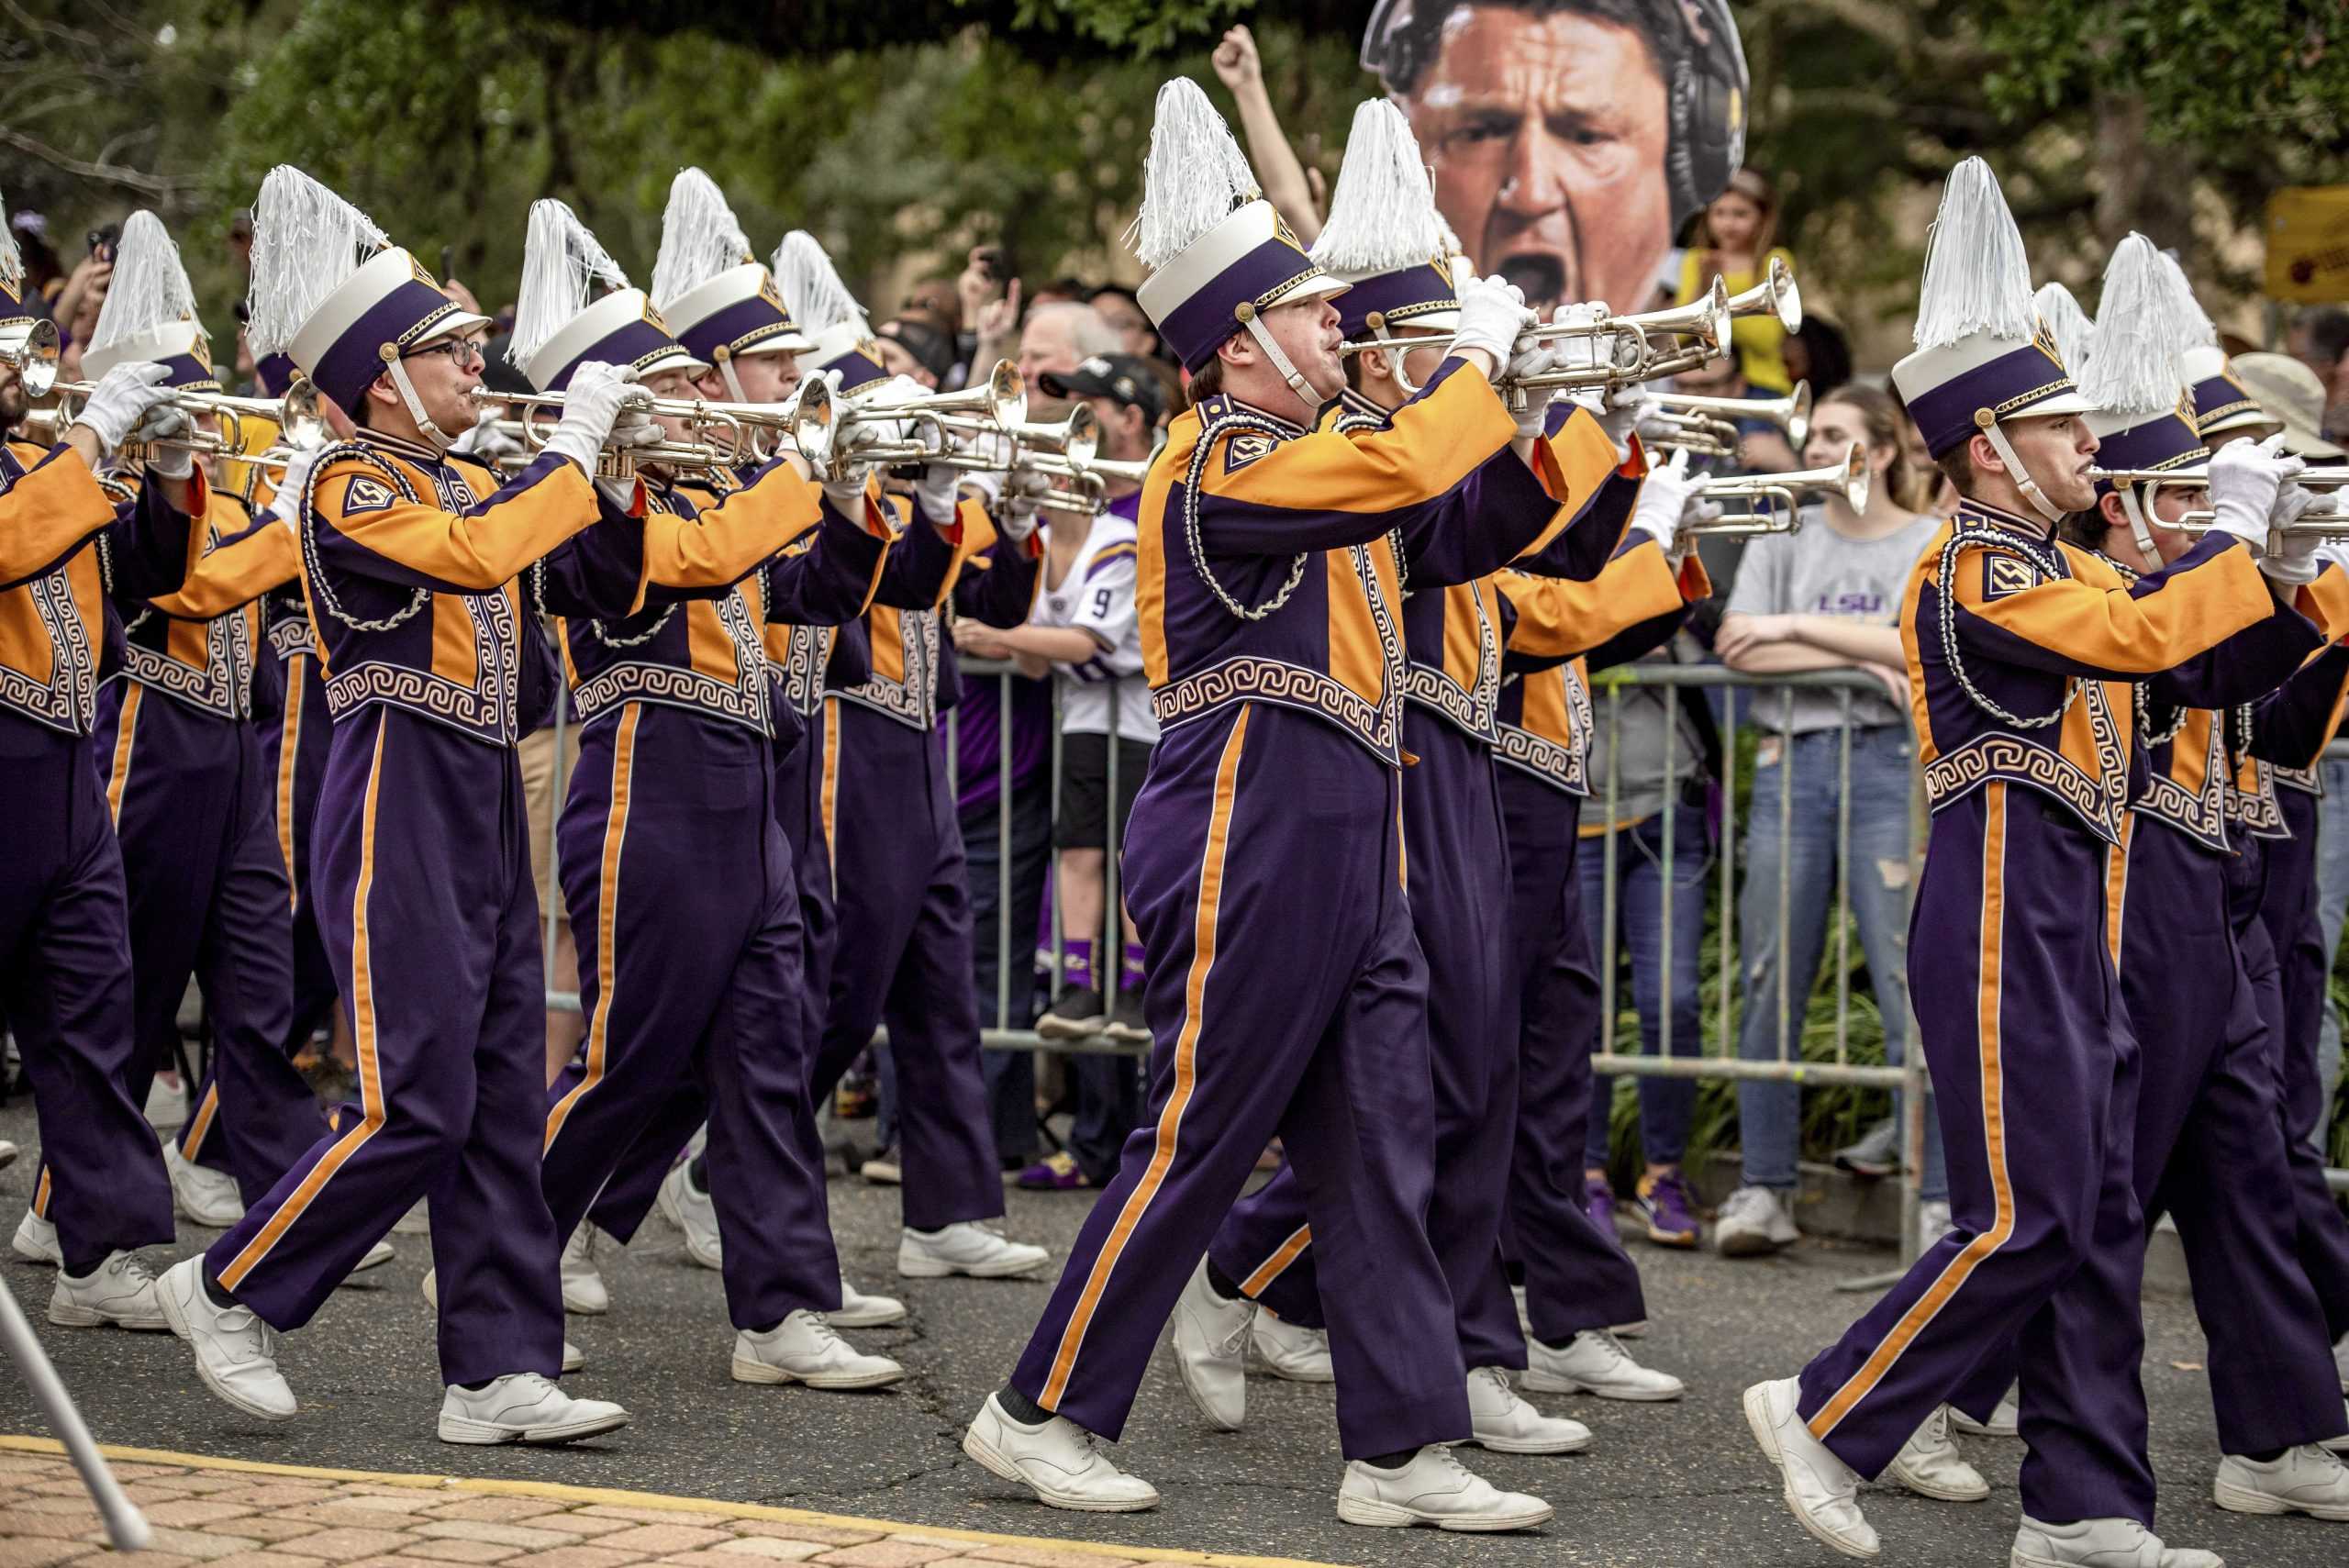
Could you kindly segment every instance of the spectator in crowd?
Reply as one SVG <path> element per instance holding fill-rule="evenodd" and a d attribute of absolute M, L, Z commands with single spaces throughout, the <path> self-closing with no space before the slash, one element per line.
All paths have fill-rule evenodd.
<path fill-rule="evenodd" d="M 2291 323 L 2288 338 L 2288 351 L 2316 374 L 2325 390 L 2325 410 L 2320 431 L 2329 440 L 2349 439 L 2349 308 L 2334 306 L 2310 307 L 2299 313 Z"/>
<path fill-rule="evenodd" d="M 1218 78 L 1235 98 L 1256 180 L 1281 217 L 1286 219 L 1301 247 L 1308 249 L 1319 234 L 1327 191 L 1319 172 L 1300 161 L 1283 131 L 1264 81 L 1261 60 L 1252 34 L 1243 24 L 1229 28 L 1210 58 Z"/>
<path fill-rule="evenodd" d="M 21 295 L 23 305 L 35 315 L 51 316 L 55 300 L 65 285 L 66 278 L 50 238 L 45 215 L 28 207 L 9 216 L 10 228 L 17 242 L 25 279 Z"/>
<path fill-rule="evenodd" d="M 1800 1060 L 1803 1018 L 1830 931 L 1839 871 L 1846 884 L 1882 1022 L 1887 1063 L 1901 1062 L 1907 1033 L 1905 946 L 1909 901 L 1912 742 L 1898 614 L 1906 581 L 1940 520 L 1915 508 L 1916 481 L 1900 441 L 1902 417 L 1883 392 L 1854 384 L 1816 405 L 1802 466 L 1831 467 L 1859 442 L 1873 481 L 1866 508 L 1855 513 L 1840 495 L 1806 510 L 1798 532 L 1756 538 L 1743 558 L 1715 647 L 1732 670 L 1762 675 L 1825 669 L 1860 669 L 1883 688 L 1867 694 L 1788 688 L 1764 697 L 1754 715 L 1765 728 L 1756 749 L 1739 924 L 1744 1006 L 1738 1050 L 1744 1061 Z M 1794 1083 L 1752 1079 L 1739 1082 L 1743 1177 L 1717 1218 L 1715 1245 L 1726 1256 L 1762 1255 L 1793 1242 L 1800 1093 Z M 1883 1176 L 1899 1170 L 1898 1096 L 1894 1114 L 1836 1159 L 1860 1175 Z M 1921 1195 L 1926 1242 L 1948 1227 L 1948 1193 L 1936 1123 L 1928 1115 Z M 1839 825 L 1848 822 L 1848 854 L 1838 857 Z M 1845 716 L 1850 726 L 1848 782 L 1842 771 Z"/>
<path fill-rule="evenodd" d="M 951 381 L 957 386 L 966 384 L 974 367 L 986 367 L 1015 351 L 1021 318 L 1021 289 L 1004 249 L 997 244 L 973 247 L 952 285 L 959 304 L 957 348 L 960 363 Z"/>
<path fill-rule="evenodd" d="M 1604 963 L 1611 937 L 1619 970 L 1627 960 L 1643 1051 L 1663 1054 L 1668 1008 L 1670 1054 L 1691 1057 L 1700 1053 L 1699 962 L 1705 927 L 1706 875 L 1712 853 L 1708 781 L 1719 776 L 1720 736 L 1701 691 L 1660 684 L 1631 684 L 1594 695 L 1598 716 L 1586 765 L 1594 805 L 1582 815 L 1576 872 L 1594 953 Z M 1694 1080 L 1644 1075 L 1638 1080 L 1638 1144 L 1645 1163 L 1633 1195 L 1651 1242 L 1687 1249 L 1698 1244 L 1699 1230 L 1681 1170 L 1698 1088 Z M 1616 1197 L 1609 1178 L 1613 1079 L 1595 1076 L 1586 1138 L 1586 1201 L 1595 1223 L 1612 1235 Z M 1698 662 L 1702 650 L 1684 633 L 1639 662 L 1658 664 Z M 1609 1016 L 1598 1047 L 1612 1049 L 1615 1018 Z M 1611 874 L 1612 919 L 1607 918 Z"/>
<path fill-rule="evenodd" d="M 1135 604 L 1137 483 L 1112 481 L 1100 516 L 1049 508 L 1046 582 L 1029 626 L 1002 631 L 958 622 L 957 645 L 979 656 L 1015 659 L 1025 673 L 1052 673 L 1061 693 L 1062 769 L 1053 882 L 1061 935 L 1062 965 L 1054 1000 L 1037 1024 L 1045 1039 L 1078 1040 L 1100 1033 L 1127 1044 L 1146 1045 L 1151 1037 L 1141 1011 L 1142 962 L 1139 940 L 1119 901 L 1112 937 L 1107 872 L 1145 773 L 1158 731 L 1142 668 Z M 1123 1140 L 1140 1114 L 1141 1065 L 1133 1057 L 1085 1054 L 1069 1062 L 1076 1117 L 1066 1149 L 1021 1172 L 1018 1184 L 1040 1191 L 1102 1185 L 1116 1171 Z M 1056 397 L 1086 402 L 1101 423 L 1100 454 L 1122 462 L 1147 459 L 1163 412 L 1160 384 L 1139 356 L 1113 354 L 1087 360 L 1069 374 L 1046 373 L 1044 385 Z"/>
<path fill-rule="evenodd" d="M 1773 245 L 1777 210 L 1776 194 L 1766 177 L 1751 167 L 1740 170 L 1701 216 L 1695 243 L 1684 256 L 1675 305 L 1686 305 L 1698 299 L 1718 274 L 1732 295 L 1745 291 L 1761 282 L 1773 260 L 1793 270 L 1792 253 Z M 1774 396 L 1790 391 L 1794 381 L 1783 356 L 1787 333 L 1775 314 L 1765 311 L 1735 318 L 1732 334 L 1736 368 L 1746 384 Z"/>
<path fill-rule="evenodd" d="M 1954 484 L 1931 457 L 1921 431 L 1899 396 L 1898 389 L 1887 381 L 1883 388 L 1899 416 L 1898 435 L 1908 470 L 1915 488 L 1910 499 L 1918 510 L 1945 518 L 1954 515 L 1959 500 Z"/>
<path fill-rule="evenodd" d="M 941 389 L 954 368 L 954 339 L 927 312 L 907 311 L 882 324 L 875 331 L 881 363 L 892 375 L 905 375 L 930 390 Z"/>
<path fill-rule="evenodd" d="M 1050 418 L 1066 413 L 1067 402 L 1049 391 L 1042 379 L 1046 374 L 1063 375 L 1074 372 L 1085 360 L 1121 351 L 1118 333 L 1088 305 L 1073 302 L 1039 304 L 1030 309 L 1019 333 L 1016 361 L 1027 389 L 1031 418 Z"/>
<path fill-rule="evenodd" d="M 1143 311 L 1133 290 L 1122 284 L 1109 284 L 1094 288 L 1085 300 L 1118 336 L 1122 352 L 1142 358 L 1163 357 L 1165 350 L 1154 326 Z"/>
<path fill-rule="evenodd" d="M 1815 400 L 1841 387 L 1852 379 L 1854 367 L 1848 338 L 1835 323 L 1822 317 L 1807 313 L 1802 328 L 1786 338 L 1782 351 L 1787 373 L 1793 383 L 1808 383 Z"/>

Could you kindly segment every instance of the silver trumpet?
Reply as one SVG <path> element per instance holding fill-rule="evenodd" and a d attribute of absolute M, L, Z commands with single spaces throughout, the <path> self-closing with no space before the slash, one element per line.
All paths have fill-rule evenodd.
<path fill-rule="evenodd" d="M 1686 450 L 1696 456 L 1731 457 L 1738 451 L 1739 437 L 1733 420 L 1739 418 L 1760 419 L 1781 428 L 1791 446 L 1798 450 L 1807 439 L 1813 398 L 1806 381 L 1784 397 L 1769 400 L 1709 396 L 1668 392 L 1650 395 L 1650 418 L 1670 426 L 1673 433 L 1659 438 L 1655 444 L 1666 450 Z"/>
<path fill-rule="evenodd" d="M 1625 386 L 1688 370 L 1728 352 L 1731 329 L 1731 302 L 1719 276 L 1701 297 L 1685 306 L 1634 315 L 1607 315 L 1588 323 L 1550 322 L 1528 328 L 1516 339 L 1515 349 L 1573 339 L 1599 339 L 1605 343 L 1598 364 L 1557 369 L 1515 379 L 1502 374 L 1495 383 L 1519 406 L 1531 392 Z M 1403 371 L 1407 355 L 1432 346 L 1449 353 L 1453 339 L 1372 337 L 1341 345 L 1341 352 L 1385 351 L 1398 384 L 1409 395 L 1419 391 Z M 1695 339 L 1693 348 L 1658 339 Z"/>
<path fill-rule="evenodd" d="M 47 395 L 55 384 L 61 350 L 59 330 L 51 320 L 35 317 L 25 327 L 0 334 L 0 363 L 15 369 L 28 398 L 38 399 Z"/>
<path fill-rule="evenodd" d="M 634 445 L 607 445 L 599 450 L 596 478 L 620 480 L 633 478 L 639 464 L 656 464 L 674 470 L 706 470 L 735 466 L 757 456 L 744 420 L 732 411 L 748 406 L 707 404 L 697 399 L 660 399 L 646 392 L 629 400 L 629 406 L 652 415 L 684 420 L 696 432 L 719 438 L 707 440 L 660 440 Z M 520 467 L 534 460 L 555 428 L 543 415 L 561 413 L 567 404 L 562 394 L 502 394 L 478 386 L 466 395 L 477 406 L 518 408 L 518 417 L 493 419 L 491 428 L 523 446 Z"/>
<path fill-rule="evenodd" d="M 1798 525 L 1797 510 L 1803 495 L 1819 493 L 1840 494 L 1854 512 L 1865 512 L 1871 495 L 1871 477 L 1865 464 L 1865 450 L 1862 442 L 1854 441 L 1842 463 L 1827 468 L 1776 473 L 1709 477 L 1698 486 L 1698 494 L 1709 500 L 1742 500 L 1751 504 L 1748 511 L 1685 525 L 1681 531 L 1716 536 L 1739 536 L 1794 532 Z"/>
<path fill-rule="evenodd" d="M 1051 457 L 1080 466 L 1092 462 L 1098 445 L 1098 420 L 1089 405 L 1076 404 L 1064 419 L 1055 422 L 1025 422 L 999 428 L 982 417 L 956 416 L 940 421 L 952 444 L 928 460 L 971 472 L 1009 472 L 1035 458 Z"/>
<path fill-rule="evenodd" d="M 1108 505 L 1107 487 L 1112 481 L 1137 485 L 1142 484 L 1150 466 L 1150 462 L 1105 459 L 1088 455 L 1080 460 L 1069 455 L 1037 453 L 1025 457 L 1012 473 L 1031 473 L 1045 476 L 1051 483 L 1051 491 L 1039 501 L 1045 509 L 1097 517 Z"/>
<path fill-rule="evenodd" d="M 1023 428 L 1041 439 L 1055 427 L 1028 425 L 1025 386 L 1012 361 L 998 360 L 984 382 L 961 391 L 894 398 L 879 394 L 815 396 L 813 386 L 802 393 L 796 427 L 800 452 L 819 476 L 837 477 L 855 464 L 894 464 L 946 460 L 955 440 L 984 435 L 1004 436 Z M 993 468 L 1001 464 L 963 462 L 959 466 Z"/>
<path fill-rule="evenodd" d="M 2089 479 L 2154 491 L 2164 488 L 2207 489 L 2209 484 L 2208 463 L 2168 469 L 2139 470 L 2113 470 L 2093 467 L 2087 472 Z M 2349 538 L 2349 510 L 2310 511 L 2293 521 L 2270 528 L 2271 539 Z M 2349 488 L 2349 463 L 2306 467 L 2290 482 L 2310 491 L 2335 492 Z M 2210 531 L 2217 521 L 2215 510 L 2205 508 L 2185 512 L 2175 523 L 2155 521 L 2160 526 L 2195 533 Z M 2334 508 L 2341 506 L 2341 498 L 2335 495 Z"/>
<path fill-rule="evenodd" d="M 128 463 L 143 463 L 160 450 L 183 450 L 206 457 L 238 460 L 244 458 L 243 419 L 273 421 L 287 432 L 308 431 L 322 440 L 326 428 L 316 392 L 306 379 L 299 379 L 281 400 L 193 391 L 173 390 L 166 404 L 194 418 L 209 415 L 217 423 L 211 431 L 191 425 L 181 433 L 151 440 L 125 440 L 116 455 Z M 85 382 L 52 383 L 49 385 L 59 400 L 55 408 L 28 415 L 23 425 L 28 430 L 54 429 L 53 440 L 64 438 L 96 384 Z"/>
<path fill-rule="evenodd" d="M 1772 256 L 1764 280 L 1753 287 L 1731 297 L 1729 303 L 1731 316 L 1759 315 L 1766 311 L 1775 315 L 1787 333 L 1799 331 L 1804 319 L 1798 285 L 1782 258 Z"/>

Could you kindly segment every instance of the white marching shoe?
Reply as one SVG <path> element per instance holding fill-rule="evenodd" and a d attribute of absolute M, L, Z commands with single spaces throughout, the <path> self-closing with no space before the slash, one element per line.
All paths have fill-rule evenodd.
<path fill-rule="evenodd" d="M 1389 1471 L 1357 1460 L 1348 1463 L 1336 1505 L 1340 1519 L 1356 1525 L 1390 1528 L 1426 1525 L 1460 1532 L 1496 1532 L 1534 1528 L 1553 1518 L 1553 1507 L 1536 1496 L 1501 1491 L 1467 1469 L 1446 1443 L 1424 1445 L 1408 1464 Z"/>
<path fill-rule="evenodd" d="M 427 1199 L 419 1199 L 392 1227 L 393 1233 L 402 1235 L 428 1235 L 429 1231 L 429 1221 Z"/>
<path fill-rule="evenodd" d="M 1912 1493 L 1941 1501 L 1971 1502 L 1985 1499 L 1990 1491 L 1987 1480 L 1966 1462 L 1948 1434 L 1949 1407 L 1942 1406 L 1909 1437 L 1887 1468 L 1884 1475 Z"/>
<path fill-rule="evenodd" d="M 1950 1423 L 1958 1430 L 1971 1435 L 2007 1438 L 2019 1437 L 2019 1410 L 2016 1393 L 2010 1389 L 2001 1399 L 1987 1421 L 1978 1422 L 1954 1407 L 1950 1410 Z"/>
<path fill-rule="evenodd" d="M 194 1347 L 199 1378 L 217 1396 L 241 1412 L 265 1421 L 284 1421 L 297 1414 L 297 1401 L 274 1363 L 278 1340 L 276 1332 L 243 1305 L 223 1308 L 214 1304 L 205 1289 L 201 1256 L 187 1258 L 166 1272 L 156 1284 L 159 1303 L 170 1330 Z"/>
<path fill-rule="evenodd" d="M 189 1113 L 189 1095 L 186 1084 L 176 1073 L 168 1074 L 158 1073 L 151 1080 L 142 1106 L 145 1118 L 158 1133 L 174 1133 L 184 1126 Z"/>
<path fill-rule="evenodd" d="M 348 1274 L 338 1283 L 338 1288 L 349 1286 L 362 1274 L 393 1262 L 396 1256 L 395 1251 L 388 1240 L 379 1240 L 371 1246 L 354 1264 Z"/>
<path fill-rule="evenodd" d="M 583 1219 L 565 1242 L 560 1257 L 561 1288 L 564 1312 L 576 1315 L 602 1315 L 609 1311 L 610 1300 L 607 1288 L 594 1258 L 595 1248 L 604 1234 L 589 1220 Z"/>
<path fill-rule="evenodd" d="M 2224 1568 L 2223 1558 L 2199 1549 L 2169 1548 L 2142 1524 L 2129 1518 L 2094 1518 L 2062 1524 L 2045 1524 L 2023 1515 L 2010 1551 L 2009 1568 Z"/>
<path fill-rule="evenodd" d="M 840 1337 L 823 1314 L 804 1310 L 792 1311 L 775 1329 L 763 1332 L 739 1330 L 731 1360 L 731 1376 L 737 1382 L 760 1385 L 804 1384 L 818 1390 L 852 1390 L 875 1388 L 896 1383 L 905 1375 L 903 1366 L 887 1357 L 857 1351 Z"/>
<path fill-rule="evenodd" d="M 1681 1379 L 1641 1365 L 1624 1350 L 1613 1330 L 1593 1329 L 1578 1332 L 1562 1351 L 1528 1338 L 1529 1366 L 1522 1384 L 1529 1391 L 1563 1394 L 1587 1393 L 1607 1398 L 1640 1402 L 1677 1400 L 1686 1391 Z"/>
<path fill-rule="evenodd" d="M 556 1384 L 537 1373 L 517 1373 L 497 1377 L 477 1391 L 449 1385 L 439 1418 L 438 1436 L 451 1444 L 489 1445 L 510 1443 L 546 1445 L 564 1443 L 599 1435 L 627 1425 L 630 1416 L 621 1406 L 607 1401 L 577 1399 L 562 1393 Z"/>
<path fill-rule="evenodd" d="M 841 1307 L 827 1315 L 834 1328 L 870 1328 L 889 1326 L 903 1322 L 908 1315 L 905 1305 L 898 1299 L 858 1290 L 844 1273 L 841 1277 Z"/>
<path fill-rule="evenodd" d="M 1856 1504 L 1860 1476 L 1815 1438 L 1797 1411 L 1800 1382 L 1792 1377 L 1750 1386 L 1742 1398 L 1748 1426 L 1765 1457 L 1782 1473 L 1784 1499 L 1799 1523 L 1819 1541 L 1845 1556 L 1872 1559 L 1881 1551 L 1877 1535 Z"/>
<path fill-rule="evenodd" d="M 583 1351 L 566 1339 L 562 1342 L 560 1370 L 562 1375 L 583 1371 L 587 1362 Z"/>
<path fill-rule="evenodd" d="M 2213 1499 L 2219 1507 L 2240 1513 L 2270 1515 L 2297 1512 L 2322 1520 L 2349 1520 L 2349 1467 L 2321 1447 L 2309 1445 L 2289 1449 L 2275 1462 L 2265 1463 L 2234 1454 L 2222 1457 L 2214 1479 Z"/>
<path fill-rule="evenodd" d="M 1278 1315 L 1260 1306 L 1251 1323 L 1251 1340 L 1259 1356 L 1275 1376 L 1289 1381 L 1328 1385 L 1335 1381 L 1326 1330 L 1308 1328 L 1284 1321 Z"/>
<path fill-rule="evenodd" d="M 1002 1408 L 998 1395 L 991 1394 L 966 1430 L 962 1445 L 964 1452 L 998 1478 L 1025 1486 L 1047 1506 L 1084 1512 L 1135 1512 L 1156 1507 L 1162 1498 L 1156 1489 L 1145 1481 L 1124 1473 L 1096 1448 L 1091 1434 L 1057 1415 L 1033 1426 L 1019 1423 Z"/>
<path fill-rule="evenodd" d="M 2336 1373 L 2343 1395 L 2349 1397 L 2349 1334 L 2345 1334 L 2333 1347 L 2333 1357 Z"/>
<path fill-rule="evenodd" d="M 1245 1357 L 1252 1320 L 1259 1315 L 1255 1303 L 1244 1297 L 1227 1298 L 1217 1293 L 1209 1282 L 1203 1255 L 1180 1295 L 1174 1314 L 1173 1345 L 1181 1379 L 1197 1408 L 1214 1429 L 1228 1431 L 1240 1430 L 1245 1416 Z"/>
<path fill-rule="evenodd" d="M 711 1270 L 722 1269 L 722 1248 L 714 1205 L 709 1194 L 695 1184 L 690 1174 L 691 1158 L 675 1164 L 662 1184 L 657 1195 L 660 1208 L 684 1234 L 686 1253 L 695 1262 Z"/>
<path fill-rule="evenodd" d="M 61 1327 L 82 1328 L 111 1326 L 140 1331 L 161 1331 L 171 1328 L 157 1297 L 157 1276 L 150 1264 L 137 1253 L 117 1251 L 86 1275 L 75 1276 L 60 1268 L 47 1313 L 49 1321 Z"/>
<path fill-rule="evenodd" d="M 39 1217 L 28 1207 L 22 1218 L 12 1240 L 12 1249 L 17 1257 L 28 1262 L 61 1268 L 61 1247 L 54 1223 Z"/>
<path fill-rule="evenodd" d="M 1520 1396 L 1504 1369 L 1497 1367 L 1473 1368 L 1466 1379 L 1472 1422 L 1471 1435 L 1465 1441 L 1497 1452 L 1540 1454 L 1574 1452 L 1587 1447 L 1593 1439 L 1588 1428 L 1570 1419 L 1545 1416 Z"/>
<path fill-rule="evenodd" d="M 175 1209 L 184 1218 L 199 1226 L 224 1229 L 233 1227 L 243 1216 L 245 1207 L 234 1177 L 193 1162 L 182 1153 L 175 1140 L 166 1138 L 162 1144 L 162 1161 L 169 1177 Z"/>
<path fill-rule="evenodd" d="M 935 1231 L 922 1231 L 907 1226 L 902 1229 L 896 1270 L 905 1278 L 941 1278 L 957 1274 L 982 1279 L 1016 1277 L 1030 1273 L 1049 1262 L 1050 1254 L 1043 1247 L 1012 1241 L 977 1221 L 954 1222 Z"/>
<path fill-rule="evenodd" d="M 1717 1251 L 1727 1257 L 1767 1256 L 1802 1240 L 1789 1210 L 1793 1195 L 1765 1186 L 1748 1184 L 1735 1189 L 1723 1203 L 1715 1224 L 1714 1243 Z"/>

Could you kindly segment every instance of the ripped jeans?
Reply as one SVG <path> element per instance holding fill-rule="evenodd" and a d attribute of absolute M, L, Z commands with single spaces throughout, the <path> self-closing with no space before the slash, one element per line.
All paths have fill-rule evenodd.
<path fill-rule="evenodd" d="M 1777 733 L 1765 733 L 1755 760 L 1739 918 L 1745 1002 L 1738 1051 L 1745 1061 L 1777 1060 L 1782 1019 L 1777 1003 L 1782 964 L 1786 989 L 1786 1055 L 1798 1060 L 1806 1006 L 1833 929 L 1840 817 L 1844 802 L 1841 772 L 1842 731 L 1831 728 L 1793 735 L 1790 756 Z M 1911 890 L 1909 856 L 1913 747 L 1905 725 L 1856 728 L 1850 734 L 1848 898 L 1881 1013 L 1887 1063 L 1901 1062 L 1908 1028 L 1905 962 Z M 1791 1082 L 1742 1080 L 1738 1087 L 1744 1184 L 1788 1190 L 1797 1184 L 1800 1089 Z M 1947 1187 L 1938 1125 L 1928 1111 L 1921 1198 L 1945 1201 Z M 1786 877 L 1786 906 L 1780 906 L 1780 876 Z"/>

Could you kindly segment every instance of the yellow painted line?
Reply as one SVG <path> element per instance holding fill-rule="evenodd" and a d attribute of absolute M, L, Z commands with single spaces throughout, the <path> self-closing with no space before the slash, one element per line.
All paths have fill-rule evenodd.
<path fill-rule="evenodd" d="M 714 1499 L 541 1482 L 345 1470 L 221 1458 L 203 1454 L 103 1444 L 99 1450 L 109 1461 L 237 1472 L 327 1481 L 357 1482 L 424 1489 L 444 1488 L 476 1494 L 542 1497 L 586 1505 L 662 1508 L 774 1522 L 923 1537 L 939 1540 L 1061 1551 L 1121 1560 L 1201 1565 L 1210 1568 L 1340 1568 L 1309 1560 L 1223 1553 L 980 1531 Z M 53 1439 L 0 1433 L 0 1451 L 64 1457 L 63 1446 Z"/>

